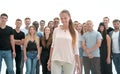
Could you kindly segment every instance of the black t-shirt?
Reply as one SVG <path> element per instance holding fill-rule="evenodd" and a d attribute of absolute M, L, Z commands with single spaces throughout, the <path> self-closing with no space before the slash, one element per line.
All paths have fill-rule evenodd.
<path fill-rule="evenodd" d="M 111 27 L 110 26 L 107 30 L 107 34 L 111 33 L 109 32 L 115 30 Z"/>
<path fill-rule="evenodd" d="M 16 32 L 15 28 L 13 31 L 14 35 L 14 39 L 17 40 L 21 40 L 25 38 L 25 35 L 22 31 L 18 32 L 20 33 Z M 21 46 L 19 45 L 15 45 L 15 48 L 16 52 L 19 51 L 21 51 Z"/>
<path fill-rule="evenodd" d="M 13 31 L 12 27 L 6 26 L 4 29 L 0 28 L 0 50 L 11 50 L 10 36 L 13 35 Z"/>

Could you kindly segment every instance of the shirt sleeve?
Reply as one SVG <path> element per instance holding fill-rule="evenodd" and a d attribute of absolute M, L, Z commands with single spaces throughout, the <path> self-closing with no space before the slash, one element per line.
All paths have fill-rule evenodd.
<path fill-rule="evenodd" d="M 103 39 L 101 34 L 100 33 L 99 31 L 97 35 L 97 41 L 99 39 Z"/>
<path fill-rule="evenodd" d="M 10 29 L 10 35 L 14 35 L 14 30 L 11 26 Z"/>

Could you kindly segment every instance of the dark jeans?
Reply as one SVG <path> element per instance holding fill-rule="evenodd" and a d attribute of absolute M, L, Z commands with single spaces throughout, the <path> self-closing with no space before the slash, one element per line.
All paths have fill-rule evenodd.
<path fill-rule="evenodd" d="M 85 74 L 90 74 L 90 69 L 92 73 L 93 74 L 101 74 L 100 69 L 100 58 L 99 57 L 95 57 L 91 59 L 90 59 L 87 57 L 83 57 L 83 62 Z"/>
<path fill-rule="evenodd" d="M 21 74 L 23 74 L 23 70 L 24 64 L 24 52 L 25 51 L 21 50 L 21 65 L 20 63 L 21 67 Z"/>
<path fill-rule="evenodd" d="M 113 60 L 117 74 L 120 74 L 120 53 L 115 53 L 111 54 L 113 55 Z"/>
<path fill-rule="evenodd" d="M 44 52 L 42 53 L 41 54 L 41 59 L 42 69 L 42 73 L 45 74 L 51 74 L 50 70 L 49 72 L 47 68 L 47 64 L 49 57 L 48 53 L 49 54 L 50 53 Z"/>
<path fill-rule="evenodd" d="M 16 65 L 16 74 L 21 74 L 21 51 L 17 52 L 16 53 L 15 61 Z"/>

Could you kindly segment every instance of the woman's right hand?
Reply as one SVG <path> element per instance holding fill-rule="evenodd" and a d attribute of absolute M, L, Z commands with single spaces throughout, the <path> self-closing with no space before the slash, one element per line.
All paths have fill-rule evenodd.
<path fill-rule="evenodd" d="M 50 71 L 51 69 L 51 60 L 48 60 L 47 65 L 48 70 Z"/>

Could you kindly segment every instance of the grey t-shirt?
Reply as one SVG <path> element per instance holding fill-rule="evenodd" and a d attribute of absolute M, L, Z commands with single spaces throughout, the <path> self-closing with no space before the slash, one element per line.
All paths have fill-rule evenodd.
<path fill-rule="evenodd" d="M 89 49 L 93 47 L 96 43 L 98 39 L 102 39 L 102 37 L 100 33 L 96 31 L 92 30 L 94 31 L 88 32 L 86 32 L 83 36 L 82 42 L 83 41 L 85 41 L 86 47 Z M 100 57 L 100 55 L 99 48 L 95 49 L 95 50 L 91 52 L 94 57 Z M 84 52 L 83 52 L 83 56 L 89 56 Z"/>

